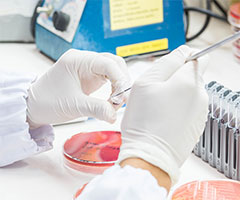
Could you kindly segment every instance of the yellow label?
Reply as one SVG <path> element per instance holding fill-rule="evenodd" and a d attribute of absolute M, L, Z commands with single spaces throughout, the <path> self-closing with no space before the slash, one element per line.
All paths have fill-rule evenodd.
<path fill-rule="evenodd" d="M 110 14 L 111 30 L 116 30 L 129 28 L 146 25 L 163 22 L 163 0 L 110 0 Z"/>
<path fill-rule="evenodd" d="M 118 47 L 116 49 L 116 53 L 118 56 L 125 57 L 133 55 L 141 54 L 151 52 L 167 49 L 168 49 L 168 39 L 166 38 L 158 40 L 157 40 L 140 43 L 129 45 Z"/>

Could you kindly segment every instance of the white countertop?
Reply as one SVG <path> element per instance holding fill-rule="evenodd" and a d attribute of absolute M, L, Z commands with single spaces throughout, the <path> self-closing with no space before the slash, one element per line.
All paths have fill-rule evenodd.
<path fill-rule="evenodd" d="M 81 132 L 100 130 L 119 130 L 121 120 L 122 112 L 120 112 L 117 122 L 111 125 L 101 121 L 93 120 L 72 124 L 58 126 L 54 126 L 55 134 L 54 149 L 36 156 L 24 160 L 0 169 L 0 199 L 3 200 L 38 200 L 46 199 L 63 200 L 70 199 L 81 185 L 89 179 L 86 175 L 80 174 L 77 175 L 64 168 L 62 160 L 62 147 L 65 140 L 75 134 Z M 53 62 L 39 52 L 34 44 L 30 44 L 0 43 L 0 67 L 19 70 L 27 73 L 32 72 L 40 75 L 50 68 Z M 240 64 L 235 62 L 231 50 L 231 45 L 228 45 L 210 54 L 210 63 L 204 78 L 207 83 L 214 79 L 233 90 L 240 90 Z M 179 184 L 198 179 L 211 178 L 226 178 L 223 174 L 218 173 L 216 169 L 211 167 L 200 159 L 192 154 L 182 167 Z M 216 20 L 212 20 L 208 29 L 203 35 L 189 44 L 192 47 L 201 49 L 225 37 L 231 33 L 229 26 Z M 129 68 L 132 74 L 138 72 L 132 69 L 138 68 L 142 70 L 151 66 L 151 60 L 128 61 Z M 199 25 L 202 17 L 197 17 L 194 22 Z"/>

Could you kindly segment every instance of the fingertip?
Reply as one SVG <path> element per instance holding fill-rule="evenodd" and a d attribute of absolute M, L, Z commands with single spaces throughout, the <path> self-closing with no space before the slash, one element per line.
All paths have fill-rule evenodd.
<path fill-rule="evenodd" d="M 192 49 L 185 45 L 183 45 L 174 50 L 169 54 L 160 58 L 159 59 L 155 61 L 154 66 L 144 74 L 145 78 L 147 76 L 151 78 L 152 81 L 162 82 L 167 80 L 177 72 L 185 63 L 187 58 L 189 58 L 189 57 L 193 51 Z"/>
<path fill-rule="evenodd" d="M 101 109 L 97 109 L 99 110 L 97 111 L 101 113 L 98 113 L 99 119 L 103 120 L 112 124 L 116 121 L 117 117 L 117 115 L 116 111 L 111 103 L 107 101 L 102 100 L 102 103 L 100 103 L 101 105 L 100 104 Z"/>
<path fill-rule="evenodd" d="M 127 65 L 125 61 L 122 57 L 109 53 L 100 53 L 101 55 L 105 57 L 113 60 L 118 66 L 128 79 L 130 79 L 130 76 L 128 70 Z"/>
<path fill-rule="evenodd" d="M 106 57 L 102 55 L 98 55 L 100 56 L 97 56 L 92 64 L 91 69 L 93 74 L 97 75 L 98 76 L 102 76 L 106 77 L 112 82 L 114 82 L 118 80 L 121 80 L 122 77 L 124 77 L 124 75 L 123 73 L 118 66 L 118 65 L 113 59 Z"/>
<path fill-rule="evenodd" d="M 121 65 L 125 65 L 126 67 L 126 62 L 125 61 L 122 57 L 106 52 L 104 53 L 99 53 L 104 56 L 112 59 L 117 62 L 117 63 Z"/>
<path fill-rule="evenodd" d="M 115 110 L 113 106 L 108 101 L 92 97 L 88 96 L 84 96 L 85 99 L 81 98 L 82 105 L 85 101 L 84 106 L 82 106 L 81 112 L 84 116 L 93 117 L 110 123 L 114 123 L 116 121 L 117 115 Z"/>
<path fill-rule="evenodd" d="M 114 119 L 109 120 L 111 121 L 107 121 L 108 123 L 113 124 L 116 122 L 116 118 Z"/>
<path fill-rule="evenodd" d="M 180 46 L 172 52 L 177 52 L 183 57 L 186 59 L 187 58 L 191 55 L 194 50 L 188 46 L 186 45 L 182 45 Z"/>
<path fill-rule="evenodd" d="M 104 120 L 112 124 L 116 121 L 117 117 L 116 111 L 112 105 L 108 102 L 107 103 L 112 107 L 110 109 L 106 109 Z"/>
<path fill-rule="evenodd" d="M 154 62 L 160 64 L 171 63 L 172 66 L 173 64 L 174 71 L 175 71 L 185 63 L 186 59 L 190 57 L 194 51 L 194 50 L 186 45 L 181 45 L 181 46 L 177 48 L 170 53 L 165 56 L 161 57 Z"/>

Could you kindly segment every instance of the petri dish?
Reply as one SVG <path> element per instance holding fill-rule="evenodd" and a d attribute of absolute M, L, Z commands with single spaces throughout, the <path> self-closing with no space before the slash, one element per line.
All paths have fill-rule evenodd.
<path fill-rule="evenodd" d="M 203 181 L 196 181 L 190 182 L 181 186 L 175 190 L 172 196 L 171 200 L 181 200 L 185 199 L 194 200 L 218 200 L 222 199 L 229 200 L 239 200 L 240 196 L 240 182 L 227 180 L 205 180 Z"/>
<path fill-rule="evenodd" d="M 171 200 L 239 200 L 240 194 L 240 182 L 227 180 L 206 180 L 204 181 L 195 181 L 187 183 L 177 188 L 174 192 L 171 198 Z M 83 191 L 87 184 L 84 184 L 75 194 L 73 199 L 76 200 L 80 195 Z"/>
<path fill-rule="evenodd" d="M 231 25 L 232 30 L 235 34 L 236 33 L 240 31 L 240 2 L 238 3 L 232 4 L 230 7 L 228 15 L 228 20 Z M 240 62 L 240 39 L 238 39 L 232 44 L 233 48 L 233 52 L 235 57 L 238 62 Z"/>
<path fill-rule="evenodd" d="M 117 131 L 99 131 L 95 132 L 85 132 L 74 135 L 64 143 L 63 149 L 64 165 L 72 169 L 86 173 L 96 174 L 100 174 L 106 169 L 113 165 L 116 161 L 120 150 L 121 140 L 121 133 Z"/>
<path fill-rule="evenodd" d="M 82 188 L 79 189 L 76 193 L 73 198 L 73 200 L 76 200 L 80 195 L 82 193 L 84 189 L 87 185 L 87 183 L 83 185 Z"/>

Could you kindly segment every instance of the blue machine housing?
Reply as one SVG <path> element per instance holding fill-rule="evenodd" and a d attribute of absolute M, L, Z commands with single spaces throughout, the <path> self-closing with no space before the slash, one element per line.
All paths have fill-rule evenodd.
<path fill-rule="evenodd" d="M 66 51 L 71 48 L 100 52 L 108 52 L 116 54 L 116 47 L 156 40 L 166 38 L 168 39 L 168 50 L 170 51 L 185 43 L 185 36 L 183 18 L 183 0 L 163 0 L 164 20 L 162 23 L 153 24 L 113 31 L 110 29 L 110 21 L 109 0 L 88 0 L 83 13 L 79 24 L 72 42 L 70 43 L 46 29 L 37 23 L 36 26 L 36 44 L 38 49 L 48 56 L 55 60 L 56 60 Z"/>

